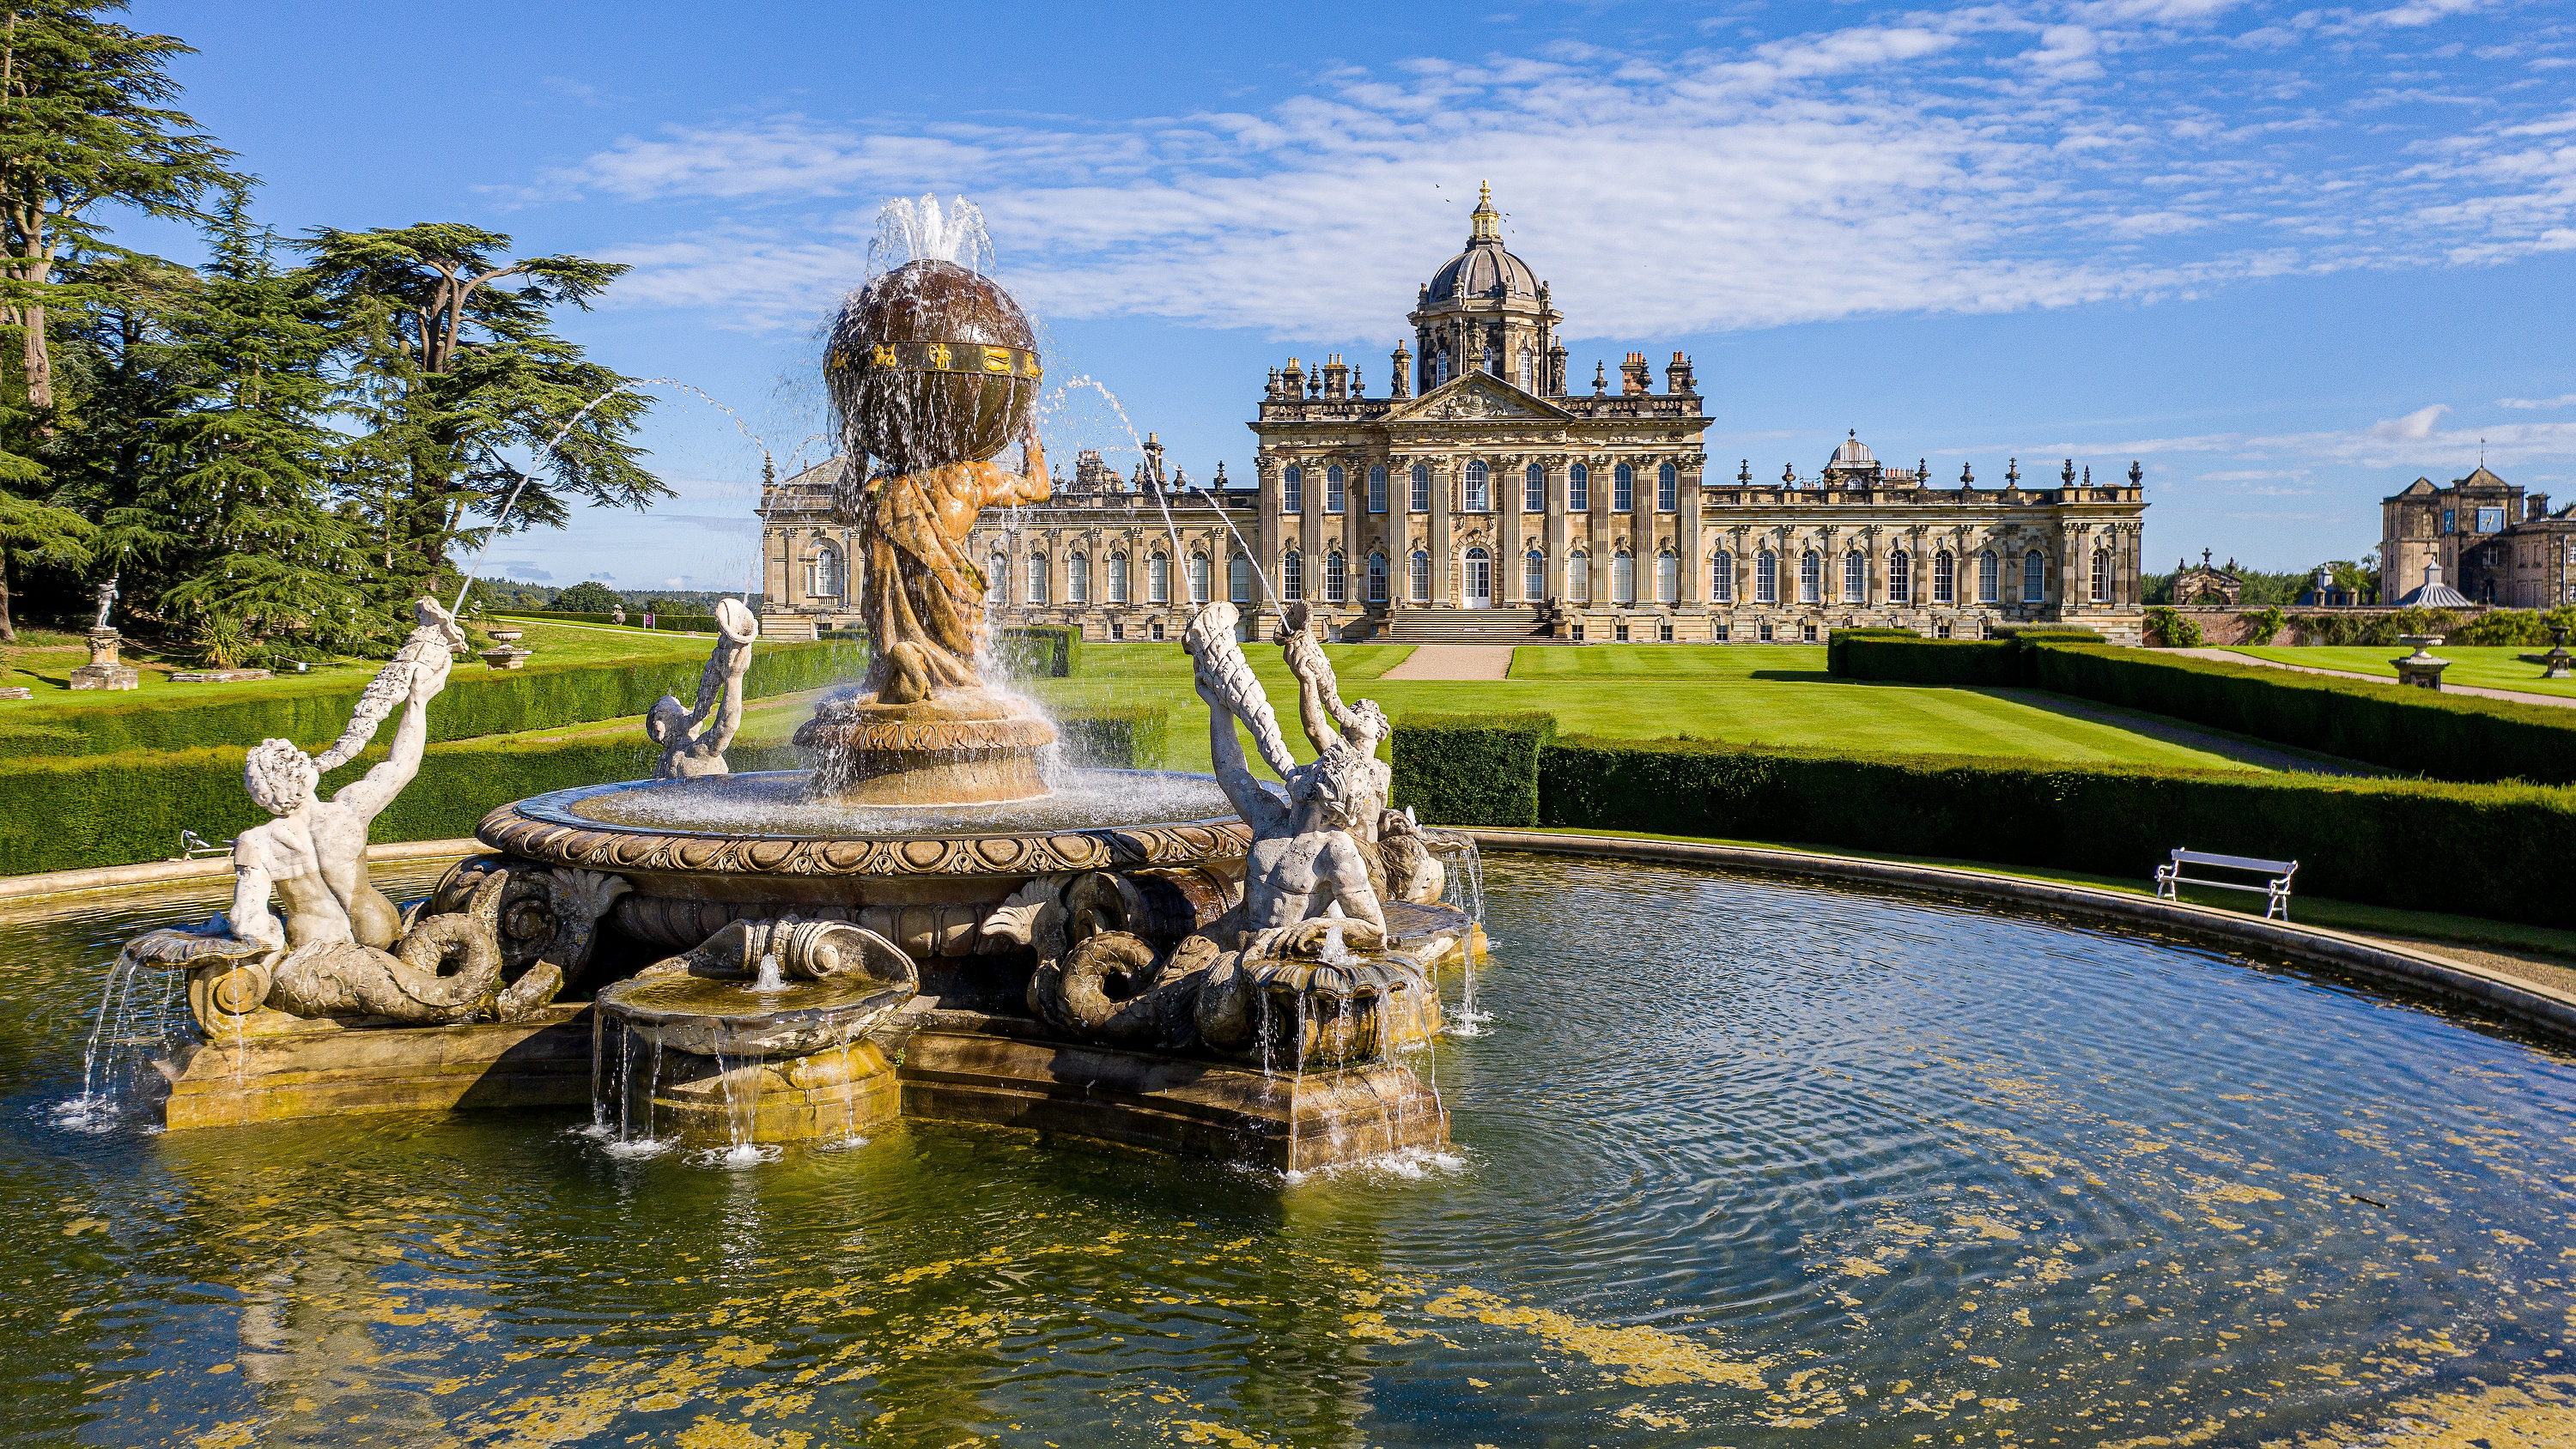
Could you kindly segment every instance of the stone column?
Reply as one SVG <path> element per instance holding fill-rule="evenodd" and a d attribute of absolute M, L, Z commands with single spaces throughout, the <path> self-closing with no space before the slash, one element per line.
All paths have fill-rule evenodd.
<path fill-rule="evenodd" d="M 1705 603 L 1707 566 L 1702 556 L 1703 521 L 1701 495 L 1705 454 L 1693 454 L 1681 460 L 1677 515 L 1675 519 L 1675 548 L 1680 560 L 1681 576 L 1676 596 L 1683 607 L 1696 607 Z"/>
<path fill-rule="evenodd" d="M 1509 455 L 1501 465 L 1507 475 L 1507 487 L 1498 488 L 1493 501 L 1498 505 L 1494 533 L 1496 558 L 1494 565 L 1495 604 L 1499 609 L 1523 602 L 1521 552 L 1524 494 L 1524 472 L 1528 462 L 1527 454 Z"/>
<path fill-rule="evenodd" d="M 1458 460 L 1452 455 L 1432 461 L 1428 550 L 1431 562 L 1431 603 L 1436 606 L 1457 607 L 1454 562 L 1451 558 L 1451 513 L 1452 491 L 1457 485 Z"/>

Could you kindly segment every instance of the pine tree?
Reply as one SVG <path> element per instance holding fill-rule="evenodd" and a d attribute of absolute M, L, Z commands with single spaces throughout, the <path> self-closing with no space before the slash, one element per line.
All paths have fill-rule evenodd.
<path fill-rule="evenodd" d="M 380 594 L 395 599 L 433 586 L 449 570 L 451 546 L 479 544 L 496 522 L 510 531 L 568 520 L 567 502 L 640 507 L 670 491 L 641 464 L 632 436 L 650 401 L 622 388 L 630 381 L 550 331 L 554 306 L 584 306 L 627 268 L 568 256 L 508 260 L 510 237 L 462 224 L 430 223 L 401 228 L 313 233 L 311 273 L 338 308 L 343 338 L 343 412 L 361 433 L 339 481 L 342 495 L 362 511 Z M 514 490 L 520 494 L 505 524 L 497 516 Z"/>

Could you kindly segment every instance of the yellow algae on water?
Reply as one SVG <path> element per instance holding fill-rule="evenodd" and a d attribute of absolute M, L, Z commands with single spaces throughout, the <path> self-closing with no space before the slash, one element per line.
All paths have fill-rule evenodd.
<path fill-rule="evenodd" d="M 689 1429 L 682 1431 L 675 1441 L 680 1449 L 802 1449 L 811 1442 L 811 1435 L 802 1432 L 786 1431 L 776 1438 L 766 1437 L 741 1424 L 724 1422 L 702 1415 Z"/>
<path fill-rule="evenodd" d="M 1854 1257 L 1847 1257 L 1841 1260 L 1840 1267 L 1842 1273 L 1853 1276 L 1886 1276 L 1889 1270 L 1870 1260 Z"/>
<path fill-rule="evenodd" d="M 1954 1215 L 1954 1221 L 1960 1226 L 1974 1229 L 1983 1237 L 1996 1240 L 2017 1241 L 2023 1237 L 2022 1232 L 1988 1214 Z"/>
<path fill-rule="evenodd" d="M 1177 1431 L 1182 1442 L 1190 1444 L 1212 1444 L 1225 1446 L 1229 1449 L 1267 1449 L 1268 1441 L 1226 1425 L 1200 1420 L 1182 1420 L 1171 1426 Z"/>
<path fill-rule="evenodd" d="M 1689 1428 L 1689 1421 L 1683 1417 L 1657 1412 L 1642 1404 L 1632 1404 L 1616 1412 L 1614 1418 L 1629 1421 L 1651 1429 L 1671 1431 Z"/>
<path fill-rule="evenodd" d="M 1472 1320 L 1495 1326 L 1526 1328 L 1563 1350 L 1574 1352 L 1601 1366 L 1626 1370 L 1625 1381 L 1642 1386 L 1704 1381 L 1757 1391 L 1767 1385 L 1756 1367 L 1731 1361 L 1695 1342 L 1648 1327 L 1615 1327 L 1584 1323 L 1552 1310 L 1517 1306 L 1499 1296 L 1460 1285 L 1425 1305 L 1426 1311 L 1445 1317 Z"/>

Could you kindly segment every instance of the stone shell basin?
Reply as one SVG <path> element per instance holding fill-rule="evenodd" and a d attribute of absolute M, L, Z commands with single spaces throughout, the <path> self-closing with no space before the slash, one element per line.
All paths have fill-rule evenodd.
<path fill-rule="evenodd" d="M 615 874 L 634 887 L 615 907 L 618 928 L 642 940 L 690 948 L 733 918 L 772 914 L 842 915 L 869 925 L 917 957 L 968 954 L 983 916 L 1034 876 L 1064 873 L 1195 867 L 1239 878 L 1251 835 L 1212 777 L 1168 771 L 1068 770 L 1052 773 L 1046 797 L 1000 804 L 933 806 L 866 805 L 805 799 L 809 771 L 758 772 L 685 780 L 630 781 L 556 791 L 502 806 L 483 818 L 476 835 L 493 850 L 538 863 Z"/>
<path fill-rule="evenodd" d="M 605 1026 L 620 1025 L 668 1049 L 705 1057 L 800 1056 L 853 1042 L 913 995 L 912 983 L 872 979 L 791 980 L 775 990 L 759 991 L 747 978 L 699 976 L 681 971 L 632 978 L 601 989 L 599 1002 Z"/>

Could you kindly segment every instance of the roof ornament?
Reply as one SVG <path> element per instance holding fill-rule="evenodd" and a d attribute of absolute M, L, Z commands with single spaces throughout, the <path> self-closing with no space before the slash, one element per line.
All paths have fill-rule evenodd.
<path fill-rule="evenodd" d="M 1782 479 L 1783 485 L 1795 485 L 1794 463 L 1791 464 L 1784 464 Z"/>
<path fill-rule="evenodd" d="M 1963 488 L 1974 487 L 1974 477 L 1971 464 L 1963 461 L 1962 471 L 1960 477 L 1960 482 Z"/>
<path fill-rule="evenodd" d="M 2008 487 L 2017 487 L 2020 476 L 2017 469 L 2017 457 L 2008 458 L 2008 468 L 2006 479 Z"/>
<path fill-rule="evenodd" d="M 1749 485 L 1751 481 L 1749 469 L 1749 457 L 1740 461 L 1739 474 L 1736 476 L 1740 485 Z"/>
<path fill-rule="evenodd" d="M 2128 476 L 2131 487 L 2137 487 L 2142 485 L 2143 471 L 2138 460 L 2133 459 Z"/>
<path fill-rule="evenodd" d="M 1471 216 L 1471 229 L 1470 244 L 1482 241 L 1500 242 L 1499 213 L 1491 204 L 1489 183 L 1480 182 L 1480 201 Z"/>
<path fill-rule="evenodd" d="M 2070 457 L 2064 461 L 2061 477 L 2062 483 L 2070 486 L 2074 484 L 2076 480 L 2075 466 Z"/>

